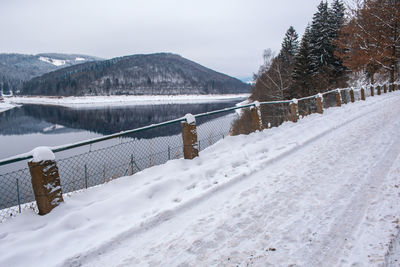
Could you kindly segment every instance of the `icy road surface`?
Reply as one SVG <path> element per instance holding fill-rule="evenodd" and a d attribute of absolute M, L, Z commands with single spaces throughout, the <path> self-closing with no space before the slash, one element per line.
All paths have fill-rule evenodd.
<path fill-rule="evenodd" d="M 199 158 L 191 161 L 175 160 L 129 177 L 122 178 L 100 187 L 90 189 L 65 198 L 66 202 L 47 216 L 40 217 L 28 212 L 0 225 L 0 266 L 308 266 L 399 266 L 398 232 L 400 213 L 400 91 L 385 95 L 372 97 L 365 101 L 326 110 L 323 115 L 314 114 L 294 123 L 286 123 L 280 127 L 245 136 L 229 137 L 201 153 Z"/>

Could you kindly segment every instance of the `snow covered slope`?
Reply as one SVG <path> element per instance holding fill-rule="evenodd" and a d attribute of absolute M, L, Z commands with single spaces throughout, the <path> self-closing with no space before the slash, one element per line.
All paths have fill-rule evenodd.
<path fill-rule="evenodd" d="M 176 160 L 148 169 L 129 177 L 120 178 L 105 185 L 79 192 L 65 198 L 65 203 L 44 217 L 27 212 L 0 225 L 0 266 L 259 266 L 381 266 L 386 260 L 396 264 L 396 246 L 388 254 L 388 245 L 398 233 L 400 208 L 400 135 L 399 105 L 400 91 L 388 94 L 369 98 L 365 101 L 326 110 L 323 115 L 314 114 L 294 123 L 286 123 L 279 127 L 244 136 L 229 137 L 200 153 L 200 157 L 190 161 Z"/>

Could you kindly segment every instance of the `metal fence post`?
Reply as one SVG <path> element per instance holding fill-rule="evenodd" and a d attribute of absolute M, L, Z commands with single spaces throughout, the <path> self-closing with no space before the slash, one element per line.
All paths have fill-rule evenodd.
<path fill-rule="evenodd" d="M 85 187 L 87 190 L 88 186 L 88 181 L 87 177 L 88 179 L 87 174 L 87 166 L 85 163 L 84 168 L 84 173 Z"/>
<path fill-rule="evenodd" d="M 381 95 L 381 87 L 379 84 L 377 87 L 377 95 Z"/>
<path fill-rule="evenodd" d="M 337 107 L 341 107 L 342 100 L 340 90 L 337 90 L 335 96 L 336 94 L 336 105 Z"/>
<path fill-rule="evenodd" d="M 383 89 L 384 94 L 385 93 L 387 93 L 387 86 L 385 83 L 383 86 L 384 91 Z"/>
<path fill-rule="evenodd" d="M 53 209 L 59 205 L 63 200 L 61 185 L 58 169 L 53 152 L 48 148 L 41 147 L 43 148 L 37 148 L 33 150 L 33 157 L 35 160 L 35 153 L 39 154 L 45 151 L 47 155 L 52 155 L 53 160 L 39 160 L 37 163 L 33 160 L 28 162 L 29 169 L 32 179 L 32 185 L 35 197 L 39 211 L 39 215 L 44 215 L 49 213 Z"/>
<path fill-rule="evenodd" d="M 187 114 L 184 121 L 181 121 L 182 135 L 183 141 L 183 145 L 184 159 L 192 159 L 198 156 L 198 141 L 196 125 L 195 117 L 191 114 Z"/>
<path fill-rule="evenodd" d="M 18 203 L 19 213 L 21 213 L 21 206 L 20 195 L 19 184 L 19 180 L 17 177 L 16 181 L 17 195 L 17 199 Z"/>
<path fill-rule="evenodd" d="M 361 90 L 361 100 L 365 101 L 365 91 L 362 87 Z"/>
<path fill-rule="evenodd" d="M 374 95 L 374 86 L 372 86 L 370 88 L 372 98 Z"/>
<path fill-rule="evenodd" d="M 350 98 L 352 103 L 353 102 L 354 104 L 355 101 L 354 92 L 352 88 L 349 93 L 350 93 Z"/>

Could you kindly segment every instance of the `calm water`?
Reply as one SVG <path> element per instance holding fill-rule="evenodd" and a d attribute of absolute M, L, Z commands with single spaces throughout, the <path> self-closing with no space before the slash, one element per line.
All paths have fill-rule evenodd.
<path fill-rule="evenodd" d="M 81 109 L 54 106 L 36 105 L 27 105 L 4 112 L 0 114 L 0 159 L 27 152 L 38 146 L 54 146 L 78 141 L 140 127 L 173 119 L 183 116 L 187 113 L 195 114 L 224 108 L 233 106 L 239 101 L 228 101 L 224 102 L 200 104 L 174 104 L 135 106 L 85 108 Z M 166 136 L 176 134 L 179 129 L 171 131 L 153 131 L 143 134 L 140 138 L 151 138 L 159 136 Z"/>

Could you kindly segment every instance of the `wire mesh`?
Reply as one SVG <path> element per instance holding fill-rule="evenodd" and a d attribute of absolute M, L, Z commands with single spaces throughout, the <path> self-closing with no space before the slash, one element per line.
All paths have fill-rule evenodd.
<path fill-rule="evenodd" d="M 196 118 L 199 152 L 214 144 L 218 141 L 229 135 L 231 130 L 232 122 L 240 116 L 234 110 L 229 112 L 225 112 L 217 114 L 210 115 L 203 117 Z"/>
<path fill-rule="evenodd" d="M 333 91 L 323 94 L 323 105 L 324 109 L 332 107 L 336 107 L 337 106 L 336 99 L 336 91 Z"/>
<path fill-rule="evenodd" d="M 341 100 L 342 104 L 348 104 L 350 101 L 351 103 L 350 94 L 349 90 L 340 90 L 340 92 Z"/>
<path fill-rule="evenodd" d="M 8 218 L 13 217 L 20 213 L 24 210 L 31 209 L 37 211 L 36 202 L 34 202 L 34 196 L 31 183 L 31 179 L 28 167 L 14 171 L 3 174 L 0 174 L 0 179 L 1 183 L 0 188 L 0 222 L 2 222 Z"/>
<path fill-rule="evenodd" d="M 299 115 L 300 117 L 304 117 L 317 112 L 317 105 L 316 98 L 310 98 L 306 99 L 300 100 L 298 102 L 298 109 Z"/>
<path fill-rule="evenodd" d="M 71 192 L 81 189 L 86 188 L 105 183 L 117 178 L 124 176 L 131 175 L 144 169 L 157 165 L 162 164 L 171 159 L 179 158 L 183 156 L 183 148 L 182 139 L 180 131 L 180 123 L 174 123 L 174 124 L 148 130 L 144 133 L 132 134 L 131 136 L 108 141 L 108 146 L 94 149 L 92 147 L 88 152 L 61 159 L 57 161 L 61 178 L 62 188 L 64 193 Z M 143 138 L 144 134 L 147 138 Z"/>
<path fill-rule="evenodd" d="M 263 126 L 266 128 L 277 127 L 283 123 L 283 122 L 288 121 L 289 113 L 290 115 L 289 107 L 290 103 L 274 103 L 272 104 L 262 104 L 260 105 L 260 109 L 262 120 Z"/>

